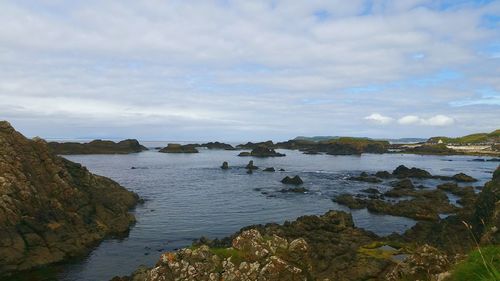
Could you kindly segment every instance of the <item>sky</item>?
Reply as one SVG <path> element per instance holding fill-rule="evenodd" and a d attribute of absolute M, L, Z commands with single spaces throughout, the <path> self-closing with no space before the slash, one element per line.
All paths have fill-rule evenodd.
<path fill-rule="evenodd" d="M 298 136 L 331 135 L 372 137 L 377 138 L 455 136 L 500 129 L 500 1 L 476 0 L 396 0 L 332 0 L 328 1 L 270 0 L 219 0 L 125 1 L 0 0 L 0 120 L 7 120 L 25 135 L 49 138 L 135 138 L 143 140 L 211 140 L 234 141 L 285 140 Z"/>

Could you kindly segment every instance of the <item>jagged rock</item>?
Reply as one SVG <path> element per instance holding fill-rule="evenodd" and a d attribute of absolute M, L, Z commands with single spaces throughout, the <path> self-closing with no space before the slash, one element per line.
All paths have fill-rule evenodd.
<path fill-rule="evenodd" d="M 285 171 L 285 169 L 281 168 L 280 167 L 279 171 Z"/>
<path fill-rule="evenodd" d="M 394 170 L 392 174 L 397 177 L 400 178 L 410 177 L 417 178 L 431 178 L 432 176 L 430 173 L 422 169 L 417 168 L 413 167 L 410 169 L 403 165 L 400 165 Z"/>
<path fill-rule="evenodd" d="M 303 184 L 303 182 L 301 178 L 297 175 L 292 178 L 291 178 L 288 176 L 287 176 L 280 181 L 285 184 L 289 184 L 298 185 Z"/>
<path fill-rule="evenodd" d="M 263 157 L 282 157 L 286 155 L 277 152 L 272 148 L 264 146 L 257 146 L 256 148 L 252 149 L 252 151 L 250 153 L 246 152 L 242 152 L 237 156 L 244 156 Z"/>
<path fill-rule="evenodd" d="M 223 170 L 229 169 L 229 166 L 227 161 L 224 161 L 221 167 L 221 169 L 225 169 Z"/>
<path fill-rule="evenodd" d="M 196 149 L 196 145 L 189 144 L 187 145 L 176 144 L 170 143 L 165 147 L 159 150 L 159 152 L 166 153 L 196 153 L 200 152 Z"/>
<path fill-rule="evenodd" d="M 134 193 L 128 191 L 115 182 L 107 178 L 91 174 L 86 168 L 53 154 L 45 141 L 40 139 L 29 140 L 12 128 L 8 122 L 0 122 L 0 277 L 10 272 L 29 269 L 61 261 L 85 252 L 97 242 L 107 236 L 126 232 L 135 218 L 127 211 L 137 203 L 139 197 Z"/>
<path fill-rule="evenodd" d="M 269 172 L 275 172 L 275 171 L 274 167 L 269 167 L 267 168 L 266 168 L 262 171 Z"/>
<path fill-rule="evenodd" d="M 60 142 L 49 142 L 48 145 L 52 150 L 56 154 L 62 155 L 81 154 L 122 154 L 135 153 L 143 151 L 148 150 L 147 148 L 141 145 L 137 140 L 133 139 L 127 139 L 117 143 L 112 141 L 98 140 L 94 140 L 88 143 L 66 142 L 58 143 Z"/>
<path fill-rule="evenodd" d="M 455 175 L 451 177 L 456 181 L 461 182 L 475 182 L 478 180 L 470 176 L 463 173 L 458 173 L 460 174 L 455 174 Z"/>

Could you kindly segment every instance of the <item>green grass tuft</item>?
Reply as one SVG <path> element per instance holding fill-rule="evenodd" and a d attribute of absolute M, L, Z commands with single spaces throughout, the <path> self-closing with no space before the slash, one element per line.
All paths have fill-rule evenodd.
<path fill-rule="evenodd" d="M 466 260 L 458 264 L 454 269 L 451 276 L 448 280 L 453 281 L 469 281 L 473 280 L 482 281 L 496 281 L 500 280 L 500 246 L 487 246 L 471 252 Z"/>

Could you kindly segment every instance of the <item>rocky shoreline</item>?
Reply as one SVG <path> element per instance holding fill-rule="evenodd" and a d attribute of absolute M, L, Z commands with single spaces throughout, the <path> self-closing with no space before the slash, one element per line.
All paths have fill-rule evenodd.
<path fill-rule="evenodd" d="M 129 212 L 139 201 L 137 194 L 129 191 L 110 179 L 92 174 L 85 167 L 54 155 L 46 142 L 41 139 L 28 140 L 8 123 L 3 120 L 0 125 L 0 278 L 15 272 L 31 269 L 62 261 L 85 253 L 94 245 L 106 237 L 126 233 L 136 219 Z"/>
<path fill-rule="evenodd" d="M 130 276 L 116 277 L 112 281 L 207 280 L 389 280 L 443 280 L 452 273 L 455 265 L 463 260 L 470 251 L 477 247 L 476 241 L 482 246 L 500 244 L 500 166 L 496 169 L 492 178 L 477 195 L 469 188 L 459 187 L 454 183 L 443 184 L 434 190 L 419 190 L 408 180 L 412 178 L 440 178 L 457 182 L 472 181 L 470 177 L 460 173 L 453 177 L 434 176 L 424 170 L 401 166 L 391 173 L 382 171 L 372 175 L 362 175 L 361 178 L 376 177 L 382 179 L 392 178 L 397 180 L 392 193 L 410 194 L 426 203 L 420 207 L 429 209 L 437 214 L 445 206 L 455 213 L 445 218 L 431 217 L 420 217 L 416 225 L 402 234 L 394 234 L 382 237 L 354 226 L 351 214 L 340 211 L 332 211 L 320 216 L 303 216 L 292 222 L 277 224 L 256 225 L 245 227 L 230 237 L 212 240 L 201 239 L 188 248 L 163 254 L 157 264 L 152 268 L 140 268 Z M 444 204 L 443 191 L 459 194 L 464 199 L 462 208 Z M 419 213 L 407 206 L 401 206 L 400 210 L 408 210 L 408 213 Z M 381 213 L 392 213 L 385 209 Z M 440 208 L 434 211 L 434 207 Z"/>

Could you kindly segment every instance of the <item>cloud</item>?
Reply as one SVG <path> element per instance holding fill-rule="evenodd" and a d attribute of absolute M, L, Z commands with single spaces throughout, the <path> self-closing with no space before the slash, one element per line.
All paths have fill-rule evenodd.
<path fill-rule="evenodd" d="M 115 127 L 127 127 L 128 131 L 147 133 L 142 129 L 151 127 L 144 138 L 208 138 L 218 134 L 241 140 L 277 138 L 285 139 L 299 134 L 387 136 L 401 135 L 464 134 L 474 130 L 490 130 L 498 126 L 498 97 L 472 97 L 470 93 L 482 88 L 500 89 L 500 64 L 492 55 L 497 53 L 500 30 L 482 25 L 485 15 L 500 14 L 500 1 L 483 1 L 478 5 L 465 4 L 443 9 L 424 0 L 368 2 L 363 0 L 263 1 L 132 1 L 27 1 L 0 1 L 0 119 L 8 119 L 26 130 L 27 135 L 77 135 L 87 129 L 123 135 Z M 419 111 L 418 121 L 405 120 L 418 126 L 399 126 L 397 131 L 367 125 L 367 121 L 397 127 L 396 116 L 405 116 Z M 448 132 L 445 127 L 455 121 L 433 115 L 438 113 L 461 121 Z M 374 111 L 385 113 L 363 117 Z M 63 121 L 72 126 L 60 126 Z"/>
<path fill-rule="evenodd" d="M 382 115 L 377 113 L 374 113 L 370 115 L 365 117 L 364 119 L 372 121 L 379 124 L 388 124 L 392 122 L 393 120 L 393 118 L 385 116 Z"/>
<path fill-rule="evenodd" d="M 447 126 L 452 125 L 456 122 L 453 118 L 443 115 L 436 115 L 426 119 L 413 115 L 408 115 L 398 119 L 398 123 L 402 125 L 410 125 L 417 124 L 415 125 L 437 126 Z"/>

